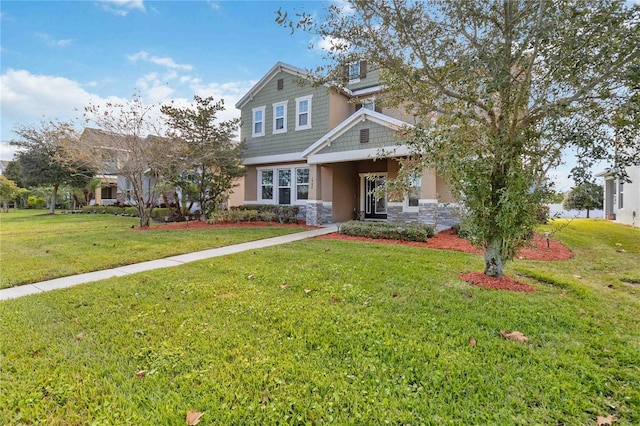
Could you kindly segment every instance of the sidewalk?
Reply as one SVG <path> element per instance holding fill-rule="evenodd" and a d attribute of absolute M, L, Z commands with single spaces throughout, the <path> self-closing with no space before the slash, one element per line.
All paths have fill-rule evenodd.
<path fill-rule="evenodd" d="M 237 253 L 244 251 L 284 244 L 331 233 L 338 231 L 338 224 L 330 224 L 322 228 L 238 244 L 169 257 L 161 259 L 133 264 L 106 270 L 92 272 L 9 288 L 0 290 L 0 301 L 12 299 L 24 296 L 73 286 L 85 283 L 97 281 L 114 277 L 118 277 L 155 269 L 177 266 L 195 261 Z"/>

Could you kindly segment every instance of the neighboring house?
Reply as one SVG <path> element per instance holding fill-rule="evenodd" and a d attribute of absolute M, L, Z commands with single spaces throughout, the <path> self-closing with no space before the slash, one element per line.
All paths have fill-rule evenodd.
<path fill-rule="evenodd" d="M 0 175 L 4 175 L 5 173 L 5 171 L 10 161 L 0 160 Z"/>
<path fill-rule="evenodd" d="M 410 153 L 406 146 L 399 145 L 396 137 L 405 126 L 412 126 L 414 119 L 398 109 L 381 108 L 376 102 L 384 91 L 379 82 L 379 71 L 363 61 L 348 66 L 349 82 L 341 89 L 327 85 L 316 87 L 309 81 L 305 70 L 279 62 L 235 105 L 241 110 L 241 139 L 247 144 L 243 160 L 246 170 L 244 186 L 244 204 L 275 204 L 300 206 L 301 218 L 312 225 L 357 219 L 402 222 L 413 221 L 447 227 L 458 221 L 448 208 L 454 203 L 449 188 L 435 170 L 427 170 L 411 179 L 411 191 L 401 199 L 390 199 L 385 192 L 385 181 L 397 177 L 400 166 L 398 159 Z"/>
<path fill-rule="evenodd" d="M 631 166 L 626 169 L 629 178 L 631 182 L 625 182 L 621 179 L 615 177 L 612 171 L 608 170 L 598 174 L 597 177 L 603 177 L 605 181 L 604 188 L 604 210 L 605 218 L 615 221 L 615 222 L 629 225 L 636 227 L 640 227 L 640 166 Z"/>

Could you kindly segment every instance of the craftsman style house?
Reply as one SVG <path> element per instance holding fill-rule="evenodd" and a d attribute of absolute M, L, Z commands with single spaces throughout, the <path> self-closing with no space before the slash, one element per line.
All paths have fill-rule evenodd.
<path fill-rule="evenodd" d="M 399 158 L 408 154 L 407 147 L 399 144 L 399 135 L 404 127 L 414 124 L 414 119 L 400 110 L 382 108 L 375 101 L 384 91 L 379 82 L 379 70 L 363 61 L 348 66 L 349 82 L 341 89 L 327 85 L 314 86 L 304 70 L 279 62 L 235 105 L 241 110 L 241 139 L 246 145 L 243 162 L 246 169 L 244 188 L 244 204 L 275 204 L 300 206 L 301 218 L 313 225 L 357 219 L 402 222 L 413 221 L 447 227 L 457 222 L 449 208 L 453 201 L 447 185 L 433 169 L 411 178 L 411 191 L 401 199 L 389 199 L 384 190 L 387 179 L 396 177 L 399 169 Z"/>

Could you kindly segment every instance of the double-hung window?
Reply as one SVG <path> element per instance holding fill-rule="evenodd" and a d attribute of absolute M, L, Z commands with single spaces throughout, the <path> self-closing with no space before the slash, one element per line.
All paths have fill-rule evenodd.
<path fill-rule="evenodd" d="M 253 118 L 252 133 L 252 137 L 259 137 L 265 135 L 265 131 L 264 120 L 266 106 L 261 107 L 253 108 L 252 112 Z"/>
<path fill-rule="evenodd" d="M 308 200 L 309 188 L 309 168 L 296 168 L 296 200 Z"/>
<path fill-rule="evenodd" d="M 273 104 L 273 134 L 284 133 L 287 131 L 287 101 Z"/>
<path fill-rule="evenodd" d="M 304 96 L 305 97 L 296 98 L 296 120 L 295 129 L 296 131 L 300 130 L 311 129 L 311 117 L 312 95 Z"/>
<path fill-rule="evenodd" d="M 359 82 L 360 78 L 360 63 L 358 62 L 356 63 L 349 64 L 348 68 L 349 74 L 349 83 L 352 83 Z"/>
<path fill-rule="evenodd" d="M 291 204 L 291 169 L 278 169 L 278 204 L 283 204 L 287 205 Z"/>
<path fill-rule="evenodd" d="M 409 178 L 408 192 L 405 198 L 405 203 L 407 210 L 413 211 L 418 209 L 421 190 L 421 182 L 422 176 L 418 173 L 412 173 Z"/>
<path fill-rule="evenodd" d="M 260 173 L 260 179 L 261 187 L 260 185 L 261 193 L 261 197 L 260 195 L 261 200 L 265 201 L 269 200 L 269 201 L 273 200 L 273 180 L 274 174 L 273 170 L 261 170 Z"/>

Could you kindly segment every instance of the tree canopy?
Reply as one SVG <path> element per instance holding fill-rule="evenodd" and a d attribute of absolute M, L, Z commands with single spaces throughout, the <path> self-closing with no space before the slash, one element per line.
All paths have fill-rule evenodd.
<path fill-rule="evenodd" d="M 566 2 L 535 0 L 420 1 L 399 0 L 354 0 L 348 9 L 333 3 L 322 17 L 303 12 L 290 19 L 288 12 L 280 10 L 277 22 L 292 29 L 311 32 L 332 45 L 327 55 L 328 64 L 314 71 L 326 81 L 341 82 L 344 65 L 365 59 L 378 65 L 385 92 L 381 103 L 401 108 L 418 119 L 418 125 L 404 132 L 406 137 L 399 142 L 409 146 L 413 154 L 405 161 L 412 167 L 435 167 L 448 181 L 461 204 L 465 225 L 474 243 L 485 249 L 485 275 L 502 277 L 504 261 L 512 258 L 531 236 L 537 208 L 545 197 L 545 181 L 549 170 L 560 164 L 563 151 L 575 150 L 579 162 L 572 173 L 579 182 L 589 177 L 589 168 L 595 161 L 605 160 L 615 164 L 621 174 L 625 164 L 640 164 L 639 128 L 640 44 L 640 5 L 629 6 L 622 1 L 606 0 L 585 0 Z"/>
<path fill-rule="evenodd" d="M 173 183 L 181 188 L 183 195 L 191 195 L 204 215 L 208 215 L 221 203 L 226 199 L 235 179 L 245 174 L 241 165 L 242 144 L 232 141 L 240 119 L 218 122 L 217 114 L 225 109 L 223 100 L 215 101 L 213 97 L 205 98 L 194 96 L 195 107 L 176 107 L 172 105 L 165 105 L 160 109 L 166 118 L 166 122 L 169 127 L 168 135 L 174 140 L 182 141 L 182 148 L 179 162 L 174 162 Z"/>
<path fill-rule="evenodd" d="M 590 210 L 603 209 L 604 195 L 603 186 L 592 182 L 584 182 L 570 190 L 565 197 L 562 204 L 564 209 L 569 210 L 586 210 L 587 219 L 590 217 Z"/>
<path fill-rule="evenodd" d="M 21 184 L 29 187 L 40 186 L 48 186 L 52 188 L 52 192 L 49 213 L 54 214 L 58 188 L 62 185 L 77 186 L 83 186 L 95 175 L 95 171 L 90 164 L 73 155 L 67 148 L 77 142 L 77 135 L 71 123 L 62 122 L 44 122 L 36 126 L 23 125 L 14 130 L 20 139 L 12 140 L 11 144 L 20 148 L 16 156 L 21 174 Z"/>

